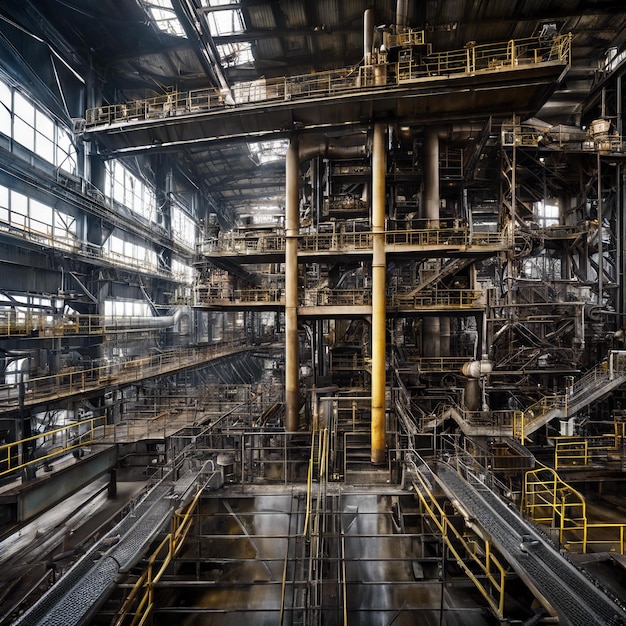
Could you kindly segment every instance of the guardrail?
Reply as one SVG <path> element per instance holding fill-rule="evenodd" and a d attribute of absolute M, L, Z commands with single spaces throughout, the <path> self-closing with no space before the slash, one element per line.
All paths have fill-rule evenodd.
<path fill-rule="evenodd" d="M 30 467 L 49 464 L 50 461 L 78 448 L 92 444 L 96 438 L 96 430 L 101 438 L 105 436 L 107 427 L 105 415 L 91 418 L 73 423 L 7 444 L 0 445 L 0 477 Z M 115 428 L 111 425 L 110 430 Z"/>
<path fill-rule="evenodd" d="M 59 398 L 101 388 L 114 382 L 127 383 L 198 365 L 213 358 L 225 355 L 244 348 L 247 344 L 243 339 L 201 349 L 196 348 L 173 351 L 154 356 L 146 357 L 120 363 L 113 363 L 90 368 L 75 370 L 71 368 L 53 375 L 33 378 L 25 377 L 17 381 L 0 385 L 0 407 L 14 407 L 23 403 L 30 404 L 48 399 Z"/>
<path fill-rule="evenodd" d="M 428 308 L 426 307 L 447 308 L 456 309 L 476 306 L 483 296 L 483 292 L 469 289 L 453 289 L 451 290 L 435 290 L 422 292 L 402 294 L 402 293 L 391 294 L 388 298 L 388 306 L 393 307 Z"/>
<path fill-rule="evenodd" d="M 181 92 L 174 90 L 146 99 L 92 108 L 86 111 L 84 120 L 76 120 L 76 132 L 93 130 L 109 125 L 225 110 L 260 102 L 284 101 L 323 98 L 354 92 L 401 85 L 411 82 L 434 77 L 471 75 L 512 70 L 522 66 L 556 63 L 569 65 L 571 57 L 571 33 L 548 39 L 537 37 L 483 45 L 468 45 L 459 50 L 412 55 L 396 63 L 383 63 L 371 66 L 356 66 L 308 74 L 238 83 L 233 86 L 231 94 L 225 95 L 212 88 Z M 402 45 L 415 45 L 415 41 L 409 40 Z"/>

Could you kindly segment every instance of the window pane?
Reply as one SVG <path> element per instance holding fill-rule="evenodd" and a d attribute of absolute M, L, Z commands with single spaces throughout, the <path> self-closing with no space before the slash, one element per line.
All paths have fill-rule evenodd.
<path fill-rule="evenodd" d="M 30 199 L 30 217 L 32 222 L 31 227 L 40 230 L 44 227 L 50 228 L 52 224 L 52 208 L 38 201 Z"/>
<path fill-rule="evenodd" d="M 34 107 L 29 100 L 16 91 L 14 97 L 14 111 L 16 115 L 30 126 L 34 128 L 35 116 L 35 111 Z"/>
<path fill-rule="evenodd" d="M 14 140 L 28 149 L 34 152 L 34 129 L 28 124 L 18 117 L 16 116 L 14 120 Z"/>
<path fill-rule="evenodd" d="M 54 164 L 54 143 L 47 137 L 37 132 L 35 135 L 36 144 L 35 142 L 35 150 L 38 155 L 50 163 Z"/>

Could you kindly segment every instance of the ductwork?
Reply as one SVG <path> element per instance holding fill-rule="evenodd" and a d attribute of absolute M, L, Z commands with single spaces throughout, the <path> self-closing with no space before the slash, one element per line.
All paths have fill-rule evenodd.
<path fill-rule="evenodd" d="M 183 315 L 183 309 L 177 309 L 172 315 L 164 316 L 147 317 L 143 316 L 133 316 L 116 318 L 105 323 L 105 329 L 164 329 L 172 327 L 176 325 Z"/>
<path fill-rule="evenodd" d="M 327 137 L 320 137 L 318 138 L 311 138 L 300 142 L 298 154 L 299 163 L 305 162 L 315 157 L 320 156 L 333 159 L 348 159 L 363 158 L 368 155 L 365 140 L 362 145 L 348 146 L 343 146 L 332 143 Z"/>

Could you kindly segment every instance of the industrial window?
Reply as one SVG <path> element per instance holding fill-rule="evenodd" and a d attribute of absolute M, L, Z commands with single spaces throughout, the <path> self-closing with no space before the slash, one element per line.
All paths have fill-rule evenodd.
<path fill-rule="evenodd" d="M 54 120 L 23 94 L 10 88 L 4 81 L 0 80 L 0 131 L 13 138 L 13 140 L 53 165 L 71 173 L 76 173 L 76 151 L 69 130 Z"/>
<path fill-rule="evenodd" d="M 171 224 L 172 238 L 185 247 L 191 250 L 195 250 L 196 236 L 196 222 L 178 207 L 173 206 L 171 212 Z"/>
<path fill-rule="evenodd" d="M 42 202 L 0 185 L 0 225 L 5 224 L 22 231 L 31 239 L 40 242 L 44 242 L 56 247 L 71 249 L 75 248 L 77 237 L 77 220 L 72 216 L 64 213 Z"/>
<path fill-rule="evenodd" d="M 253 143 L 249 143 L 248 146 L 252 159 L 258 166 L 266 163 L 284 160 L 288 145 L 288 140 L 269 140 Z"/>
<path fill-rule="evenodd" d="M 145 301 L 133 300 L 106 299 L 104 303 L 104 315 L 107 320 L 112 320 L 117 318 L 132 317 L 153 317 L 153 313 L 149 305 Z"/>
<path fill-rule="evenodd" d="M 119 162 L 114 160 L 106 162 L 106 187 L 108 191 L 107 195 L 137 214 L 151 221 L 156 221 L 156 205 L 155 194 L 152 188 Z"/>
<path fill-rule="evenodd" d="M 230 67 L 242 65 L 253 62 L 254 58 L 250 42 L 231 42 L 224 44 L 218 44 L 216 47 L 222 63 L 226 67 Z"/>
<path fill-rule="evenodd" d="M 244 21 L 242 13 L 239 8 L 233 8 L 233 5 L 238 4 L 238 1 L 228 0 L 203 0 L 203 6 L 213 9 L 206 12 L 206 17 L 210 31 L 213 36 L 222 36 L 236 34 L 244 32 Z"/>
<path fill-rule="evenodd" d="M 191 284 L 193 280 L 193 268 L 181 261 L 172 257 L 171 268 L 172 277 L 177 280 L 189 284 Z"/>
<path fill-rule="evenodd" d="M 559 224 L 559 209 L 558 205 L 548 203 L 544 201 L 535 203 L 535 211 L 539 225 L 544 228 L 557 225 Z"/>
<path fill-rule="evenodd" d="M 153 271 L 157 269 L 157 256 L 156 251 L 150 249 L 140 244 L 135 243 L 122 237 L 111 235 L 106 241 L 103 246 L 103 255 L 118 263 L 136 268 L 140 270 L 144 270 Z"/>
<path fill-rule="evenodd" d="M 186 38 L 186 34 L 182 25 L 177 17 L 174 9 L 170 0 L 144 0 L 143 4 L 148 14 L 158 28 L 162 31 L 170 35 Z"/>
<path fill-rule="evenodd" d="M 0 131 L 9 136 L 11 135 L 11 113 L 12 109 L 11 100 L 11 91 L 8 85 L 1 81 L 0 82 Z"/>

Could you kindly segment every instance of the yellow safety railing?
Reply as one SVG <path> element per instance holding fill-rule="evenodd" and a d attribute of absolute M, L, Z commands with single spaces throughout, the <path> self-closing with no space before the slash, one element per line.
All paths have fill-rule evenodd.
<path fill-rule="evenodd" d="M 587 523 L 586 542 L 581 540 L 569 539 L 566 541 L 565 546 L 569 551 L 585 553 L 591 551 L 595 548 L 599 551 L 604 552 L 616 552 L 621 555 L 625 555 L 626 523 Z"/>
<path fill-rule="evenodd" d="M 79 447 L 91 444 L 96 438 L 96 430 L 101 438 L 106 435 L 106 419 L 104 415 L 79 421 L 51 430 L 0 446 L 0 476 L 6 475 L 36 464 L 40 465 Z M 36 453 L 40 451 L 36 458 L 26 458 Z M 32 450 L 27 455 L 24 450 Z"/>
<path fill-rule="evenodd" d="M 559 541 L 563 543 L 566 532 L 581 536 L 582 551 L 586 553 L 587 539 L 587 515 L 586 502 L 582 494 L 561 479 L 555 470 L 547 466 L 542 465 L 536 469 L 526 472 L 524 480 L 523 507 L 527 515 L 536 522 L 559 530 Z"/>
<path fill-rule="evenodd" d="M 587 513 L 586 501 L 583 495 L 561 479 L 555 470 L 546 466 L 542 466 L 526 473 L 524 482 L 523 507 L 527 515 L 536 522 L 559 530 L 559 542 L 570 551 L 575 548 L 584 554 L 593 546 L 601 546 L 604 550 L 617 551 L 624 556 L 626 523 L 589 523 Z"/>
<path fill-rule="evenodd" d="M 329 437 L 329 432 L 327 428 L 312 431 L 311 452 L 307 475 L 307 494 L 305 518 L 303 532 L 303 536 L 306 536 L 309 530 L 309 523 L 311 518 L 313 495 L 313 483 L 315 475 L 315 469 L 317 466 L 317 477 L 320 484 L 325 481 L 327 474 L 327 467 L 329 451 L 328 447 Z"/>
<path fill-rule="evenodd" d="M 626 422 L 616 422 L 614 424 L 614 432 L 601 435 L 590 436 L 584 438 L 567 436 L 555 437 L 555 461 L 554 465 L 555 469 L 577 465 L 588 465 L 591 461 L 593 453 L 615 451 L 620 449 L 624 437 Z"/>
<path fill-rule="evenodd" d="M 148 621 L 154 607 L 155 595 L 154 589 L 169 565 L 181 548 L 194 521 L 193 515 L 197 505 L 203 489 L 199 489 L 193 500 L 184 512 L 176 512 L 172 521 L 172 529 L 155 550 L 149 560 L 147 568 L 138 579 L 122 606 L 115 622 L 115 626 L 120 626 L 124 623 L 126 618 L 131 612 L 133 604 L 138 601 L 131 626 L 144 626 Z M 143 591 L 143 596 L 139 597 Z M 157 561 L 161 560 L 160 565 Z"/>
<path fill-rule="evenodd" d="M 0 406 L 17 406 L 22 401 L 26 404 L 51 398 L 65 397 L 73 394 L 101 388 L 114 380 L 118 382 L 130 382 L 200 364 L 211 359 L 244 349 L 246 345 L 246 341 L 234 339 L 225 343 L 204 348 L 185 349 L 175 350 L 154 356 L 150 356 L 119 363 L 112 363 L 93 368 L 77 369 L 69 368 L 53 375 L 33 378 L 24 377 L 21 381 L 0 384 Z"/>
<path fill-rule="evenodd" d="M 457 529 L 431 491 L 430 487 L 418 470 L 415 474 L 419 483 L 415 489 L 421 503 L 432 519 L 457 563 L 474 584 L 494 612 L 499 618 L 503 618 L 504 608 L 506 569 L 491 549 L 491 543 L 487 540 L 479 546 L 476 539 L 467 537 Z M 483 576 L 474 573 L 476 566 Z"/>
<path fill-rule="evenodd" d="M 15 336 L 60 337 L 71 335 L 83 335 L 104 334 L 104 317 L 96 315 L 66 314 L 61 315 L 45 314 L 17 313 L 13 311 L 0 311 L 0 336 L 10 337 Z"/>
<path fill-rule="evenodd" d="M 555 459 L 554 466 L 556 470 L 563 467 L 580 466 L 584 466 L 588 465 L 590 460 L 589 451 L 589 444 L 586 440 L 566 441 L 561 440 L 555 442 Z"/>
<path fill-rule="evenodd" d="M 567 415 L 568 399 L 568 394 L 558 394 L 550 396 L 545 396 L 523 411 L 514 411 L 513 431 L 514 437 L 524 445 L 526 438 L 526 430 L 544 417 L 549 412 L 556 409 L 562 409 Z"/>

